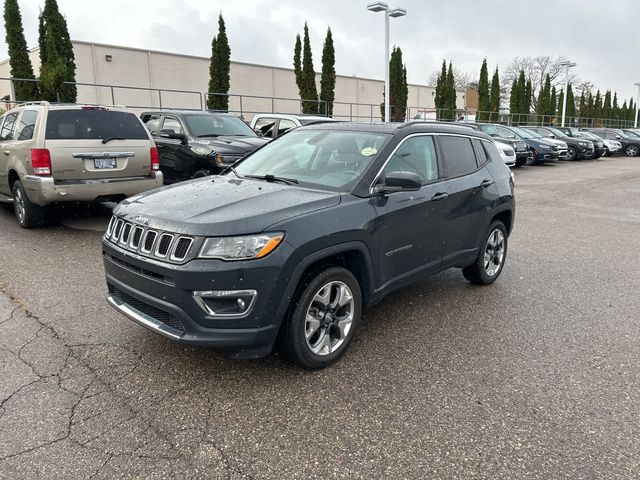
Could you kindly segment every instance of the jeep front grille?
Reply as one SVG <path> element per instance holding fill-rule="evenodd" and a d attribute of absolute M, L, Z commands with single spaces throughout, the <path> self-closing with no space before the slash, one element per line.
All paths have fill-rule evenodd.
<path fill-rule="evenodd" d="M 132 252 L 145 256 L 161 260 L 177 263 L 181 263 L 188 259 L 195 242 L 195 238 L 152 229 L 119 219 L 113 216 L 110 221 L 104 238 L 110 243 Z"/>

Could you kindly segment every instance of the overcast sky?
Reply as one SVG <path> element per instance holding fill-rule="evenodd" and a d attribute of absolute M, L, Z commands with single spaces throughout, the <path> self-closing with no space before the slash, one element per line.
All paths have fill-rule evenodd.
<path fill-rule="evenodd" d="M 402 47 L 410 83 L 424 83 L 445 57 L 464 71 L 478 71 L 483 57 L 487 58 L 491 72 L 497 64 L 503 70 L 515 56 L 564 55 L 579 64 L 574 70 L 579 80 L 591 80 L 597 88 L 617 90 L 620 98 L 628 98 L 637 93 L 633 83 L 640 82 L 640 62 L 637 21 L 640 17 L 640 0 L 399 0 L 389 5 L 406 8 L 408 16 L 391 20 L 391 41 Z M 367 1 L 355 0 L 159 0 L 109 0 L 105 2 L 90 0 L 58 0 L 61 11 L 66 16 L 73 39 L 206 56 L 210 55 L 210 41 L 217 28 L 217 15 L 221 10 L 226 22 L 233 60 L 290 67 L 295 36 L 308 20 L 316 70 L 320 68 L 322 43 L 328 26 L 332 28 L 336 52 L 336 69 L 339 74 L 378 78 L 383 77 L 383 15 L 366 11 Z M 31 48 L 37 45 L 37 14 L 44 0 L 19 0 L 28 44 Z M 7 58 L 6 43 L 1 44 L 0 57 Z M 1 39 L 5 37 L 3 23 Z"/>

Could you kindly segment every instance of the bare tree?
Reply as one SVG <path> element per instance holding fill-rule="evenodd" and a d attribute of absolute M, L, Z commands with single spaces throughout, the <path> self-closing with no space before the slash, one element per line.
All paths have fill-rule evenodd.
<path fill-rule="evenodd" d="M 467 86 L 478 82 L 478 74 L 460 70 L 457 67 L 453 66 L 453 71 L 456 90 L 460 91 L 464 91 Z M 441 72 L 439 68 L 431 74 L 428 79 L 427 84 L 431 86 L 435 86 L 437 84 L 437 80 Z"/>
<path fill-rule="evenodd" d="M 527 79 L 531 81 L 532 85 L 532 107 L 536 108 L 538 95 L 545 81 L 546 76 L 549 75 L 552 86 L 556 86 L 557 89 L 564 87 L 564 67 L 560 64 L 566 60 L 564 57 L 539 56 L 535 57 L 515 57 L 504 72 L 501 83 L 506 86 L 510 86 L 518 76 L 520 71 L 523 70 Z M 575 75 L 570 73 L 569 82 L 574 83 L 576 78 Z"/>

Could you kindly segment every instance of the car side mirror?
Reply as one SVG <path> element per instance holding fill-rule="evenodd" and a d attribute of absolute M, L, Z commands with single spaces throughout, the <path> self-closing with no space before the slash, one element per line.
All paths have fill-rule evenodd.
<path fill-rule="evenodd" d="M 404 191 L 418 191 L 422 186 L 422 180 L 420 176 L 413 172 L 403 171 L 395 171 L 389 173 L 382 178 L 380 182 L 374 186 L 373 192 L 380 194 L 390 193 Z"/>
<path fill-rule="evenodd" d="M 175 139 L 180 140 L 183 144 L 187 142 L 187 138 L 185 134 L 176 132 L 172 129 L 162 129 L 160 132 L 160 136 L 164 138 Z"/>
<path fill-rule="evenodd" d="M 257 128 L 253 130 L 255 131 L 254 132 L 259 136 L 261 137 L 265 134 L 264 133 L 261 129 Z"/>
<path fill-rule="evenodd" d="M 619 140 L 623 138 L 619 135 L 616 135 L 616 139 Z"/>

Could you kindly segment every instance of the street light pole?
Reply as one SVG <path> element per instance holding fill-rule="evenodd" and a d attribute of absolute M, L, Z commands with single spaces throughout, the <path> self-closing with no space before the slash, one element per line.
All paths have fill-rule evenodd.
<path fill-rule="evenodd" d="M 565 120 L 567 101 L 568 94 L 569 72 L 569 68 L 576 66 L 575 62 L 566 61 L 559 64 L 565 67 L 565 80 L 563 100 L 563 105 L 561 122 L 561 126 L 564 127 L 565 125 Z"/>
<path fill-rule="evenodd" d="M 367 5 L 367 9 L 374 12 L 385 12 L 385 104 L 384 121 L 389 123 L 390 119 L 390 72 L 389 61 L 390 63 L 389 52 L 390 40 L 389 27 L 390 17 L 395 18 L 405 16 L 407 12 L 403 8 L 390 9 L 386 3 L 382 2 L 376 2 Z"/>
<path fill-rule="evenodd" d="M 638 124 L 638 117 L 639 107 L 638 103 L 640 102 L 640 83 L 635 83 L 636 86 L 638 86 L 638 91 L 636 103 L 636 111 L 635 115 L 634 128 L 637 128 Z"/>

